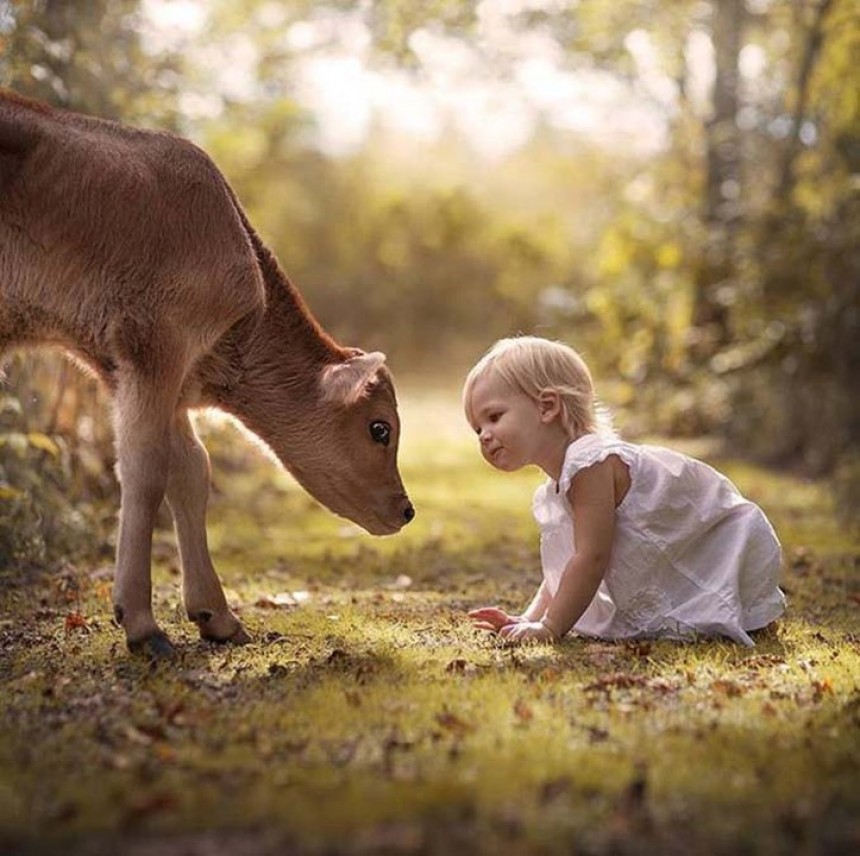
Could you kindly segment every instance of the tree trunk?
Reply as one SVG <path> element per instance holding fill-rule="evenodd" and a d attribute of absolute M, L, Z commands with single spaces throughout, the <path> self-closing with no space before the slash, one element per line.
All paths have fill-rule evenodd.
<path fill-rule="evenodd" d="M 815 11 L 813 20 L 807 35 L 803 57 L 798 76 L 797 90 L 792 119 L 791 129 L 780 160 L 777 184 L 774 197 L 775 209 L 781 210 L 788 201 L 793 188 L 793 167 L 797 155 L 801 129 L 808 101 L 810 79 L 824 40 L 824 24 L 834 0 L 822 0 Z"/>
<path fill-rule="evenodd" d="M 693 317 L 694 336 L 693 351 L 696 356 L 707 358 L 729 339 L 728 308 L 723 292 L 731 288 L 734 276 L 734 249 L 742 211 L 740 133 L 736 123 L 739 99 L 738 59 L 741 47 L 745 0 L 714 0 L 711 33 L 715 56 L 716 71 L 713 92 L 713 112 L 705 127 L 707 151 L 706 158 L 706 180 L 702 216 L 706 236 L 695 286 Z"/>

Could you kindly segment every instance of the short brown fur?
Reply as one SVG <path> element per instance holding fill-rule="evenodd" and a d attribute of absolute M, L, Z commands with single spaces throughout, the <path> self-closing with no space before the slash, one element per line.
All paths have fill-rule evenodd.
<path fill-rule="evenodd" d="M 206 545 L 205 518 L 209 479 L 209 460 L 189 421 L 189 409 L 215 406 L 232 414 L 261 439 L 317 500 L 378 535 L 397 531 L 413 514 L 397 471 L 396 456 L 399 428 L 393 384 L 381 356 L 339 346 L 322 330 L 249 223 L 228 183 L 205 153 L 183 138 L 62 111 L 0 88 L 0 350 L 29 345 L 58 346 L 91 368 L 113 392 L 118 468 L 122 492 L 114 602 L 130 646 L 160 653 L 171 648 L 152 615 L 150 573 L 152 528 L 157 507 L 165 496 L 174 516 L 182 562 L 185 607 L 205 638 L 243 640 L 246 632 L 228 608 Z M 390 443 L 375 442 L 368 427 L 376 421 L 391 425 Z"/>

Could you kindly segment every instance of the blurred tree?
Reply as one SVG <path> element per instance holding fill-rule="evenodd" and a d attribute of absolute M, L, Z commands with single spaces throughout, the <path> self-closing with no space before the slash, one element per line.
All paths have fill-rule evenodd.
<path fill-rule="evenodd" d="M 758 218 L 749 237 L 748 276 L 758 288 L 742 301 L 745 312 L 734 347 L 721 356 L 720 365 L 735 374 L 733 382 L 740 411 L 731 428 L 735 437 L 782 460 L 801 461 L 813 472 L 841 470 L 855 475 L 843 480 L 855 514 L 860 510 L 860 469 L 856 464 L 860 450 L 860 398 L 857 394 L 860 362 L 860 210 L 855 179 L 860 170 L 860 107 L 855 96 L 860 78 L 856 58 L 860 27 L 860 13 L 854 3 L 822 0 L 787 10 L 767 23 L 792 33 L 795 49 L 781 57 L 791 78 L 769 119 L 764 143 L 773 143 L 773 128 L 779 132 L 779 156 L 771 161 Z"/>
<path fill-rule="evenodd" d="M 233 175 L 235 185 L 252 210 L 255 222 L 305 292 L 314 311 L 334 336 L 347 343 L 384 349 L 394 361 L 416 368 L 438 367 L 440 354 L 465 353 L 468 343 L 493 331 L 500 335 L 530 328 L 536 323 L 538 296 L 544 286 L 564 275 L 560 261 L 567 252 L 559 224 L 545 221 L 540 231 L 512 212 L 490 207 L 465 186 L 434 186 L 425 171 L 422 182 L 400 179 L 399 186 L 390 180 L 390 162 L 372 149 L 335 163 L 306 152 L 285 152 Z"/>
<path fill-rule="evenodd" d="M 706 175 L 702 213 L 704 240 L 703 252 L 696 275 L 692 317 L 691 342 L 695 356 L 711 357 L 718 347 L 726 345 L 730 338 L 728 302 L 721 296 L 732 290 L 734 275 L 733 264 L 742 212 L 742 179 L 740 133 L 737 123 L 737 117 L 740 99 L 739 60 L 745 11 L 744 0 L 712 0 L 710 33 L 714 51 L 715 72 L 712 99 L 712 114 L 705 122 L 706 156 Z"/>
<path fill-rule="evenodd" d="M 435 23 L 460 32 L 474 16 L 474 3 L 399 4 L 319 3 L 285 3 L 276 7 L 258 0 L 213 3 L 204 39 L 227 45 L 240 31 L 255 47 L 254 61 L 245 64 L 249 94 L 225 101 L 215 118 L 197 121 L 194 134 L 225 171 L 258 228 L 294 277 L 323 323 L 342 341 L 385 349 L 392 358 L 438 365 L 438 355 L 490 326 L 501 334 L 527 328 L 535 323 L 537 292 L 560 275 L 559 261 L 566 251 L 555 230 L 543 234 L 517 217 L 493 208 L 464 186 L 453 186 L 432 169 L 415 168 L 414 158 L 393 152 L 382 135 L 371 135 L 363 151 L 351 157 L 327 158 L 308 147 L 311 121 L 293 101 L 295 50 L 284 35 L 297 21 L 319 21 L 324 14 L 363 15 L 384 56 L 403 60 L 409 52 L 408 38 L 417 26 Z M 320 26 L 305 53 L 326 49 L 337 36 L 337 27 Z M 449 136 L 444 153 L 426 151 L 427 158 L 459 157 L 465 146 Z"/>
<path fill-rule="evenodd" d="M 177 124 L 177 97 L 181 84 L 180 58 L 147 50 L 141 38 L 140 0 L 11 0 L 0 20 L 0 37 L 3 49 L 0 53 L 0 82 L 22 94 L 44 100 L 55 105 L 107 118 L 118 119 L 170 129 Z"/>

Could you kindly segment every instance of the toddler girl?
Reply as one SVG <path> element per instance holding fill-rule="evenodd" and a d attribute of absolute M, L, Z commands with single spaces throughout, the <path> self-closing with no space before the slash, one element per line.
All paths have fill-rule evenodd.
<path fill-rule="evenodd" d="M 624 442 L 615 435 L 602 408 L 596 404 L 590 372 L 577 353 L 564 344 L 534 337 L 499 340 L 468 374 L 462 397 L 467 419 L 478 435 L 482 454 L 496 468 L 509 472 L 531 464 L 539 466 L 550 479 L 536 491 L 532 508 L 541 531 L 542 584 L 522 615 L 511 615 L 493 606 L 468 613 L 478 628 L 495 631 L 510 641 L 557 640 L 571 631 L 611 640 L 650 636 L 685 640 L 697 636 L 725 636 L 745 645 L 753 644 L 748 632 L 766 626 L 784 612 L 785 600 L 778 586 L 780 544 L 762 510 L 739 494 L 731 482 L 706 464 L 665 448 Z"/>

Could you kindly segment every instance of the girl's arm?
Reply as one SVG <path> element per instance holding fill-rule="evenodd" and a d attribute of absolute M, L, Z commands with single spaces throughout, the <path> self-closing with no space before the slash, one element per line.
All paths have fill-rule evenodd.
<path fill-rule="evenodd" d="M 488 630 L 498 633 L 503 627 L 525 621 L 537 621 L 543 616 L 551 598 L 543 582 L 527 608 L 521 615 L 511 615 L 496 607 L 485 607 L 471 611 L 467 614 L 475 623 L 477 629 Z"/>
<path fill-rule="evenodd" d="M 570 630 L 591 602 L 607 568 L 613 540 L 615 523 L 615 491 L 611 461 L 605 461 L 582 470 L 574 477 L 568 496 L 573 512 L 576 541 L 576 552 L 566 566 L 558 590 L 549 603 L 540 621 L 547 632 L 542 633 L 539 625 L 521 624 L 501 634 L 512 640 L 560 638 Z"/>
<path fill-rule="evenodd" d="M 568 496 L 572 507 L 576 537 L 576 551 L 565 569 L 557 592 L 543 617 L 543 621 L 558 638 L 570 630 L 592 601 L 608 565 L 615 528 L 615 494 L 612 464 L 607 460 L 580 471 L 574 478 Z"/>

